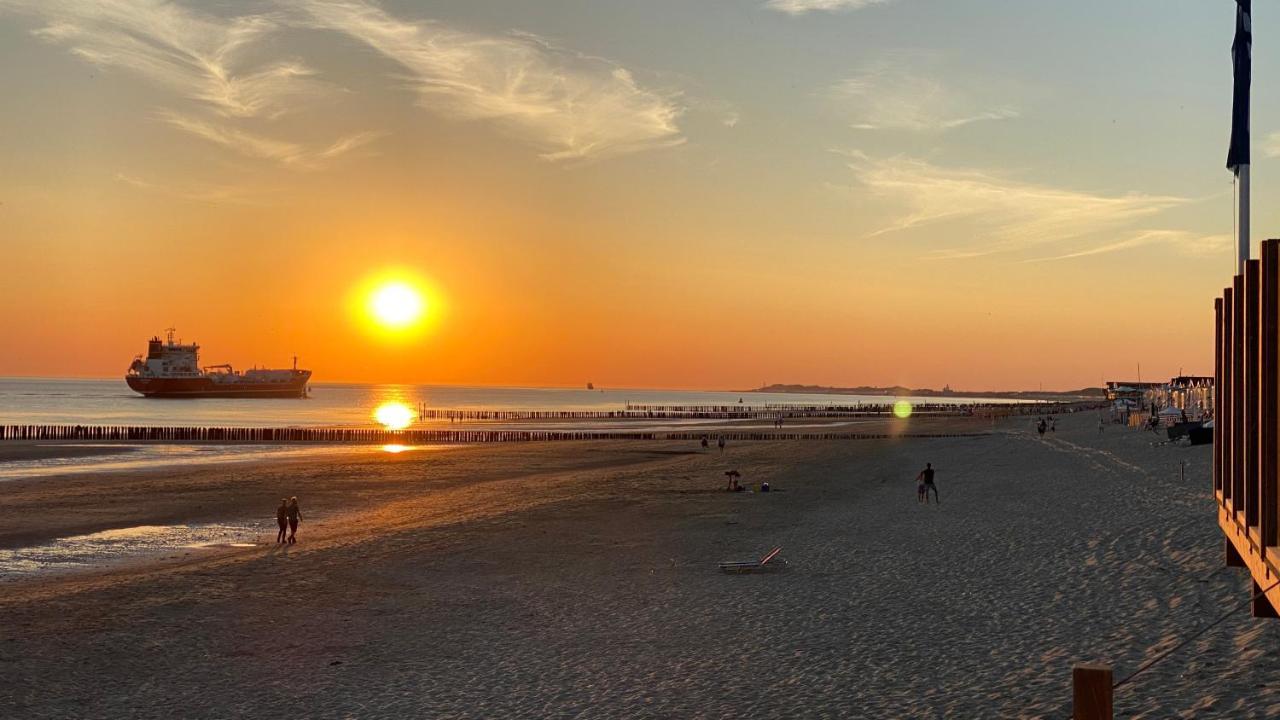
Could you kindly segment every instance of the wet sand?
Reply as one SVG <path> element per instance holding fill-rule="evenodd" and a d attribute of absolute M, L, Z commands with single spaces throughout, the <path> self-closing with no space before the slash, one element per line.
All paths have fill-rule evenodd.
<path fill-rule="evenodd" d="M 132 524 L 266 519 L 283 493 L 302 497 L 305 519 L 297 546 L 245 548 L 130 565 L 102 572 L 10 581 L 0 586 L 0 717 L 263 717 L 289 713 L 311 717 L 709 717 L 786 716 L 895 718 L 1068 717 L 1071 662 L 1108 660 L 1121 676 L 1246 596 L 1248 577 L 1221 567 L 1221 545 L 1208 492 L 1209 448 L 1152 447 L 1157 436 L 1112 426 L 1099 436 L 1095 414 L 1061 418 L 1058 431 L 1039 440 L 1027 419 L 1006 421 L 987 437 L 841 442 L 732 443 L 724 455 L 676 443 L 577 443 L 478 447 L 6 483 L 0 499 L 0 546 Z M 1280 643 L 1280 628 L 1241 612 L 1117 693 L 1117 717 L 1270 717 L 1280 712 L 1280 667 L 1268 660 Z M 781 544 L 789 572 L 725 577 L 715 562 L 760 554 Z M 936 465 L 943 505 L 917 505 L 913 477 L 926 460 Z M 732 467 L 753 487 L 766 478 L 784 493 L 729 494 L 717 491 Z"/>
<path fill-rule="evenodd" d="M 135 451 L 136 447 L 120 444 L 90 444 L 62 442 L 12 441 L 0 442 L 0 463 L 8 462 L 82 458 L 126 454 Z"/>

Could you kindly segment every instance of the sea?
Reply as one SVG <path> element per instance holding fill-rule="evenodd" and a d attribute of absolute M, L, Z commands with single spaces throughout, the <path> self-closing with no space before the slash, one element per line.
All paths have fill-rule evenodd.
<path fill-rule="evenodd" d="M 897 397 L 866 395 L 697 391 L 652 389 L 480 387 L 428 385 L 313 383 L 307 399 L 147 399 L 131 391 L 121 379 L 74 379 L 0 378 L 0 425 L 40 424 L 235 427 L 378 426 L 373 412 L 388 403 L 400 403 L 412 408 L 495 410 L 623 410 L 627 404 L 672 405 L 793 405 L 890 403 L 904 399 L 913 403 L 948 403 L 959 404 L 1009 402 L 1017 400 Z"/>
<path fill-rule="evenodd" d="M 722 406 L 886 404 L 901 400 L 916 403 L 1018 402 L 1014 400 L 950 399 L 861 395 L 696 391 L 655 389 L 487 387 L 426 385 L 314 383 L 307 398 L 283 399 L 157 399 L 138 396 L 120 379 L 0 378 L 0 425 L 89 425 L 216 427 L 381 427 L 374 413 L 389 404 L 401 404 L 410 418 L 409 428 L 452 427 L 448 421 L 420 419 L 418 408 L 475 410 L 606 411 L 625 409 L 628 404 Z M 60 444 L 80 451 L 37 458 L 5 456 L 0 445 L 0 481 L 72 474 L 239 462 L 330 453 L 378 452 L 380 448 L 291 444 L 127 443 L 98 443 Z M 641 432 L 696 429 L 711 432 L 736 425 L 742 420 L 692 419 L 626 420 L 626 429 Z M 540 430 L 569 430 L 597 428 L 610 421 L 573 419 L 536 421 Z M 820 423 L 826 428 L 867 424 L 873 420 L 852 418 Z M 787 424 L 790 431 L 819 426 L 817 422 L 798 419 Z M 380 450 L 425 452 L 434 448 L 389 446 Z M 486 428 L 523 426 L 519 420 L 485 424 Z"/>

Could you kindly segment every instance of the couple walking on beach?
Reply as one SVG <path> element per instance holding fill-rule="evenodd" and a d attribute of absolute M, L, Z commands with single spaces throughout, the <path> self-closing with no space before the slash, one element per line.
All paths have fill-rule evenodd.
<path fill-rule="evenodd" d="M 301 518 L 301 514 L 297 497 L 295 496 L 287 499 L 282 498 L 281 504 L 277 509 L 277 520 L 279 528 L 277 539 L 278 544 L 283 543 L 292 544 L 296 543 L 296 531 Z"/>

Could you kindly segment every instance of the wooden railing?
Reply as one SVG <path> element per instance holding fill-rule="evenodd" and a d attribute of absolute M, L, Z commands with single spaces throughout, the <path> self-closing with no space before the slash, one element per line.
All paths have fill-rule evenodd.
<path fill-rule="evenodd" d="M 1212 475 L 1219 525 L 1226 536 L 1225 551 L 1227 565 L 1249 568 L 1253 581 L 1253 615 L 1275 617 L 1280 606 L 1280 587 L 1273 587 L 1280 576 L 1280 457 L 1280 255 L 1280 239 L 1263 242 L 1261 260 L 1248 260 L 1242 272 L 1215 302 L 1215 369 L 1213 470 Z"/>

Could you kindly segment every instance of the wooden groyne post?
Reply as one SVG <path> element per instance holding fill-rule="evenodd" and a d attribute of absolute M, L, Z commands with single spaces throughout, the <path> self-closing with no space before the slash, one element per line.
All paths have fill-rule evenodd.
<path fill-rule="evenodd" d="M 1113 674 L 1110 665 L 1095 663 L 1078 663 L 1073 668 L 1072 675 L 1073 695 L 1073 720 L 1113 720 Z"/>

